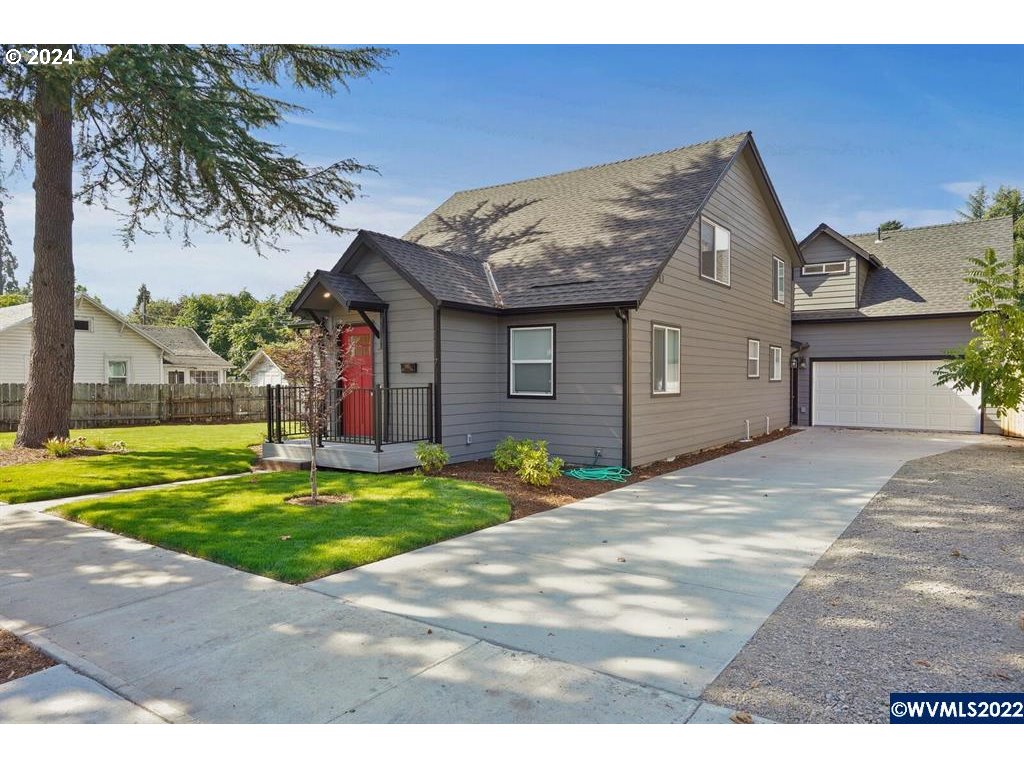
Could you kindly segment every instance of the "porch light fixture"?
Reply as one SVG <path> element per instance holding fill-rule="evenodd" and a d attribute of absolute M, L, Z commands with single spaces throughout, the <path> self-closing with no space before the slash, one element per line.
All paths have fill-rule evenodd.
<path fill-rule="evenodd" d="M 324 298 L 331 298 L 331 294 L 329 292 L 325 292 L 323 295 Z"/>

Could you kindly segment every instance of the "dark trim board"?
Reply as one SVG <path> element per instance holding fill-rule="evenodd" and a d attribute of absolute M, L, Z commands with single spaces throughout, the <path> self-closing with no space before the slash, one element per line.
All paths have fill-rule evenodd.
<path fill-rule="evenodd" d="M 622 366 L 622 448 L 621 452 L 622 466 L 631 469 L 631 328 L 631 320 L 628 307 L 621 310 L 617 310 L 617 314 L 622 322 Z"/>
<path fill-rule="evenodd" d="M 818 318 L 801 318 L 799 312 L 794 313 L 790 323 L 795 325 L 803 323 L 813 324 L 820 323 L 865 322 L 912 320 L 922 320 L 964 317 L 976 317 L 983 313 L 974 311 L 956 312 L 908 315 L 877 316 L 834 317 Z M 913 359 L 911 358 L 901 357 L 896 359 Z M 928 356 L 923 359 L 928 359 L 935 356 Z M 871 360 L 880 358 L 867 358 Z"/>
<path fill-rule="evenodd" d="M 557 351 L 557 325 L 553 323 L 532 323 L 534 324 L 514 325 L 506 326 L 506 347 L 505 354 L 506 382 L 505 393 L 507 399 L 538 400 L 557 400 L 557 368 L 558 364 Z M 551 328 L 552 334 L 552 393 L 548 395 L 537 395 L 511 394 L 511 372 L 512 368 L 511 353 L 511 336 L 513 330 L 526 329 L 531 328 Z"/>
<path fill-rule="evenodd" d="M 434 316 L 434 437 L 434 443 L 441 445 L 443 441 L 442 402 L 442 362 L 441 323 L 441 307 L 435 307 Z"/>

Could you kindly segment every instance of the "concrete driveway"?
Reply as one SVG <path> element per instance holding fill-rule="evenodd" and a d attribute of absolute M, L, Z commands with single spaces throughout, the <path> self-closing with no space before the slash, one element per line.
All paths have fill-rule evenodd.
<path fill-rule="evenodd" d="M 811 566 L 904 462 L 985 439 L 981 436 L 813 428 L 786 438 L 553 510 L 313 582 L 305 586 L 361 606 L 379 609 L 511 647 L 697 699 Z M 398 704 L 384 699 L 376 702 L 381 711 Z"/>
<path fill-rule="evenodd" d="M 73 669 L 165 720 L 223 722 L 707 722 L 729 715 L 697 700 L 699 695 L 860 509 L 906 460 L 963 446 L 979 437 L 812 429 L 791 437 L 587 500 L 298 587 L 286 585 L 62 520 L 32 508 L 0 507 L 0 625 L 25 637 Z"/>

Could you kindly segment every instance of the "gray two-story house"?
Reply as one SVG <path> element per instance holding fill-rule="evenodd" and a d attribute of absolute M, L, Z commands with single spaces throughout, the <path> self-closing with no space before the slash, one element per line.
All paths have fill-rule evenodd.
<path fill-rule="evenodd" d="M 958 390 L 937 383 L 935 371 L 955 348 L 962 346 L 972 337 L 971 321 L 979 315 L 969 304 L 970 287 L 964 280 L 969 257 L 980 257 L 991 247 L 1002 260 L 1013 259 L 1012 217 L 990 219 L 845 236 L 822 223 L 801 242 L 804 263 L 794 269 L 794 296 L 793 337 L 798 346 L 794 375 L 794 424 L 978 432 L 1000 430 L 994 411 L 982 418 L 980 393 Z"/>
<path fill-rule="evenodd" d="M 751 134 L 745 133 L 661 153 L 527 180 L 456 193 L 401 238 L 362 230 L 334 266 L 316 272 L 291 307 L 298 316 L 341 327 L 348 355 L 341 377 L 349 394 L 337 405 L 319 460 L 325 465 L 377 471 L 413 465 L 411 441 L 430 439 L 443 444 L 455 461 L 487 457 L 506 435 L 546 439 L 552 452 L 572 463 L 634 466 L 738 439 L 789 424 L 792 410 L 791 365 L 792 274 L 802 266 L 801 254 Z M 273 391 L 265 456 L 303 458 L 294 412 L 296 392 Z"/>

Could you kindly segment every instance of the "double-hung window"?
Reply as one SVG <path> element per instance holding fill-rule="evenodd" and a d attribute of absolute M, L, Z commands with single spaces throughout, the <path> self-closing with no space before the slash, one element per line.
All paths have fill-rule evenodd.
<path fill-rule="evenodd" d="M 509 327 L 509 395 L 523 397 L 555 397 L 555 353 L 554 326 Z"/>
<path fill-rule="evenodd" d="M 678 394 L 680 390 L 680 330 L 674 327 L 654 324 L 652 330 L 652 391 L 654 395 L 665 394 Z"/>
<path fill-rule="evenodd" d="M 781 381 L 783 367 L 782 348 L 779 346 L 770 346 L 770 374 L 769 381 Z"/>
<path fill-rule="evenodd" d="M 217 370 L 192 370 L 190 373 L 191 383 L 196 384 L 219 384 L 219 374 Z"/>
<path fill-rule="evenodd" d="M 760 346 L 760 341 L 756 339 L 748 339 L 747 362 L 747 378 L 759 378 Z"/>
<path fill-rule="evenodd" d="M 107 384 L 128 384 L 128 362 L 125 360 L 107 360 Z"/>
<path fill-rule="evenodd" d="M 185 371 L 181 370 L 168 370 L 168 384 L 185 384 Z"/>
<path fill-rule="evenodd" d="M 786 266 L 784 261 L 777 257 L 773 257 L 773 290 L 772 297 L 773 301 L 782 304 L 786 304 Z"/>
<path fill-rule="evenodd" d="M 728 286 L 730 282 L 731 236 L 728 230 L 702 217 L 700 231 L 700 274 L 704 277 Z"/>

